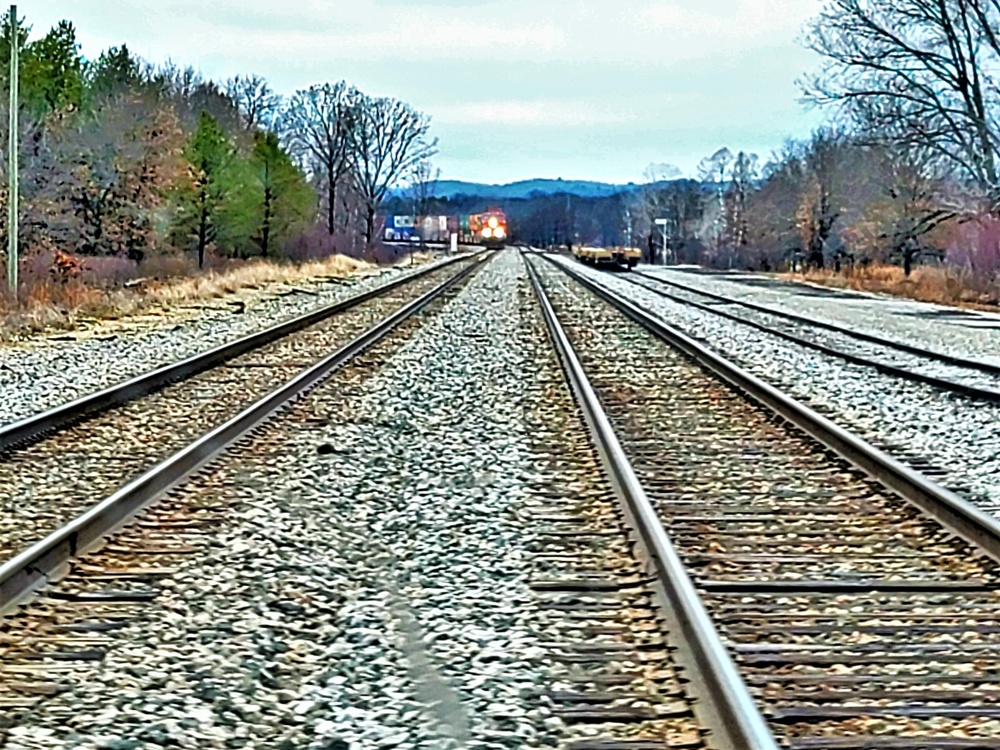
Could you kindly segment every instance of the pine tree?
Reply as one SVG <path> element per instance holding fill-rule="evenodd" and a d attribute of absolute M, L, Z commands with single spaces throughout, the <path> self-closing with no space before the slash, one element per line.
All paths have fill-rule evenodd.
<path fill-rule="evenodd" d="M 232 145 L 215 119 L 206 112 L 202 112 L 199 118 L 197 129 L 189 141 L 185 155 L 190 165 L 190 180 L 178 190 L 178 221 L 174 231 L 188 237 L 197 250 L 199 267 L 203 267 L 207 247 L 215 240 L 220 212 L 225 202 L 227 183 L 227 171 L 231 168 L 235 153 Z"/>

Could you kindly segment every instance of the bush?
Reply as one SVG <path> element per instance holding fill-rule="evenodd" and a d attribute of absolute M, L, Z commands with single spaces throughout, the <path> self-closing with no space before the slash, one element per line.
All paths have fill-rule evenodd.
<path fill-rule="evenodd" d="M 307 231 L 287 241 L 283 249 L 284 256 L 296 262 L 304 262 L 324 259 L 337 254 L 381 264 L 392 264 L 403 258 L 410 249 L 386 244 L 376 240 L 370 248 L 365 249 L 364 244 L 357 234 L 340 231 L 331 236 L 322 223 L 314 225 Z"/>
<path fill-rule="evenodd" d="M 946 263 L 957 270 L 971 287 L 985 293 L 995 289 L 1000 278 L 1000 218 L 988 215 L 974 217 L 955 224 L 946 252 Z"/>
<path fill-rule="evenodd" d="M 80 281 L 91 286 L 103 288 L 109 288 L 122 285 L 126 282 L 133 280 L 139 276 L 139 264 L 127 258 L 112 256 L 82 258 L 81 265 Z"/>

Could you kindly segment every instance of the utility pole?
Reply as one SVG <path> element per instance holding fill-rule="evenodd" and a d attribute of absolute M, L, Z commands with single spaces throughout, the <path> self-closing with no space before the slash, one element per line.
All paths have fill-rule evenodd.
<path fill-rule="evenodd" d="M 19 72 L 19 27 L 16 4 L 10 7 L 10 45 L 11 51 L 10 64 L 9 131 L 9 152 L 8 243 L 8 285 L 16 299 L 18 284 L 19 185 L 18 165 L 19 149 L 18 104 Z"/>
<path fill-rule="evenodd" d="M 654 220 L 654 223 L 660 227 L 663 241 L 663 264 L 666 265 L 668 261 L 668 218 L 660 218 Z"/>

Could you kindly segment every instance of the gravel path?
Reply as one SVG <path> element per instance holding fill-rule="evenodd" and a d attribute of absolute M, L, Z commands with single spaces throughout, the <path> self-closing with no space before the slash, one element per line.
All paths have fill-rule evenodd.
<path fill-rule="evenodd" d="M 707 273 L 693 269 L 679 270 L 644 265 L 641 270 L 680 284 L 845 326 L 852 329 L 962 357 L 1000 364 L 1000 315 L 879 295 L 780 281 L 769 277 L 743 273 Z"/>
<path fill-rule="evenodd" d="M 110 648 L 104 660 L 63 678 L 66 692 L 41 702 L 10 733 L 7 748 L 151 748 L 156 747 L 363 750 L 370 748 L 555 748 L 562 725 L 536 696 L 548 680 L 534 627 L 524 522 L 518 511 L 528 497 L 524 478 L 534 470 L 525 423 L 523 387 L 534 367 L 522 341 L 518 288 L 524 272 L 516 253 L 506 252 L 380 367 L 380 346 L 367 356 L 369 372 L 348 370 L 297 403 L 273 430 L 269 428 L 161 507 L 161 513 L 231 506 L 202 537 L 190 533 L 199 554 L 177 557 L 179 569 L 159 583 L 162 593 L 117 635 L 126 645 Z"/>
<path fill-rule="evenodd" d="M 694 337 L 710 343 L 715 350 L 873 442 L 912 463 L 927 462 L 942 473 L 935 479 L 975 501 L 987 510 L 1000 514 L 1000 406 L 976 402 L 926 386 L 901 380 L 812 351 L 740 324 L 667 300 L 608 272 L 598 271 L 560 257 L 560 261 L 635 301 Z"/>
<path fill-rule="evenodd" d="M 62 334 L 20 345 L 0 346 L 0 425 L 12 422 L 164 365 L 190 356 L 372 288 L 412 271 L 396 267 L 367 275 L 344 279 L 327 279 L 311 284 L 276 287 L 270 294 L 254 297 L 242 312 L 227 302 L 205 303 L 178 309 L 178 318 L 143 316 L 120 327 L 119 332 L 105 335 L 88 335 L 78 340 L 71 334 Z"/>

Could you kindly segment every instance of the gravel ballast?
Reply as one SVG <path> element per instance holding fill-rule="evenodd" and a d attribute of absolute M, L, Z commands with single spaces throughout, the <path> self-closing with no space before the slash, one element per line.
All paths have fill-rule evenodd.
<path fill-rule="evenodd" d="M 322 280 L 310 285 L 304 282 L 275 289 L 273 294 L 257 297 L 243 308 L 234 304 L 202 304 L 193 312 L 189 305 L 180 318 L 142 316 L 134 323 L 120 328 L 119 332 L 105 335 L 86 334 L 77 340 L 76 334 L 59 334 L 18 345 L 0 346 L 0 425 L 7 424 L 170 363 L 177 361 L 379 286 L 413 270 L 394 267 L 362 276 Z"/>
<path fill-rule="evenodd" d="M 700 272 L 694 269 L 678 270 L 644 265 L 640 270 L 669 281 L 709 292 L 840 325 L 847 328 L 964 358 L 969 358 L 1000 365 L 1000 314 L 989 313 L 886 296 L 775 280 L 768 277 L 737 272 L 727 273 Z"/>
<path fill-rule="evenodd" d="M 615 274 L 599 271 L 562 257 L 556 259 L 637 303 L 688 334 L 709 344 L 714 350 L 834 419 L 840 424 L 907 461 L 930 465 L 941 472 L 933 478 L 992 512 L 1000 511 L 1000 406 L 937 390 L 933 387 L 907 381 L 804 348 L 745 326 L 664 298 L 627 281 Z"/>
<path fill-rule="evenodd" d="M 537 697 L 548 680 L 534 625 L 524 522 L 518 511 L 527 498 L 523 477 L 534 471 L 523 413 L 523 387 L 534 367 L 522 338 L 517 289 L 525 271 L 515 252 L 502 254 L 371 376 L 353 376 L 349 370 L 309 394 L 280 419 L 167 502 L 163 512 L 196 498 L 198 506 L 232 505 L 210 532 L 189 540 L 198 553 L 180 557 L 179 570 L 160 582 L 161 595 L 118 633 L 104 660 L 74 673 L 61 694 L 41 702 L 10 733 L 6 748 L 250 747 L 263 749 L 504 748 L 556 747 L 561 724 Z"/>

